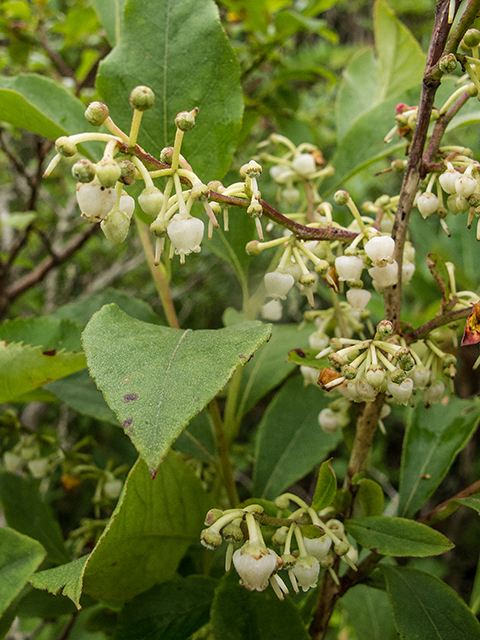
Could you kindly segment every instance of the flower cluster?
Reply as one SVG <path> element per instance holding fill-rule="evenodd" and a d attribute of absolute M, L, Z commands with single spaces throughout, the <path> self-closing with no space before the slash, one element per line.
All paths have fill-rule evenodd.
<path fill-rule="evenodd" d="M 283 600 L 289 589 L 277 572 L 285 570 L 295 593 L 299 593 L 299 587 L 305 592 L 317 585 L 320 569 L 328 570 L 338 584 L 338 577 L 332 568 L 338 556 L 355 571 L 358 553 L 355 547 L 348 542 L 342 522 L 333 518 L 324 523 L 317 513 L 302 500 L 293 494 L 287 493 L 277 498 L 275 502 L 278 508 L 278 518 L 266 518 L 262 505 L 252 504 L 242 508 L 225 510 L 213 509 L 208 512 L 205 523 L 208 527 L 201 532 L 201 542 L 207 548 L 212 550 L 220 546 L 225 539 L 228 544 L 225 560 L 226 572 L 230 570 L 232 562 L 240 578 L 240 584 L 251 590 L 262 591 L 271 585 L 279 599 Z M 260 523 L 265 518 L 272 527 L 278 522 L 277 528 L 271 539 L 272 545 L 278 547 L 278 553 L 266 546 Z M 289 509 L 290 501 L 300 506 L 293 513 Z M 234 548 L 243 541 L 242 547 Z M 282 524 L 287 520 L 288 525 Z M 244 531 L 247 537 L 245 542 Z"/>

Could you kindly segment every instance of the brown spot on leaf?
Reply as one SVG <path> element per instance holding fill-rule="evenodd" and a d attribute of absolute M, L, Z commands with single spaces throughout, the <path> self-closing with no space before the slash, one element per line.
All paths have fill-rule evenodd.
<path fill-rule="evenodd" d="M 42 351 L 43 355 L 50 356 L 55 356 L 56 354 L 56 350 L 55 348 L 53 349 Z"/>
<path fill-rule="evenodd" d="M 138 396 L 136 393 L 132 393 L 128 394 L 125 394 L 124 397 L 124 403 L 132 402 L 137 400 Z"/>
<path fill-rule="evenodd" d="M 299 357 L 302 358 L 306 358 L 306 354 L 305 353 L 302 349 L 299 348 L 291 350 Z"/>
<path fill-rule="evenodd" d="M 126 419 L 122 421 L 122 427 L 125 429 L 131 426 L 133 420 L 131 417 L 130 419 Z"/>

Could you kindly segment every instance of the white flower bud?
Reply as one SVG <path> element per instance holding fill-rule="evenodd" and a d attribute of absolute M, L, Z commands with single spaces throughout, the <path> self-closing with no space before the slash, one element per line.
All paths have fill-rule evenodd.
<path fill-rule="evenodd" d="M 392 237 L 386 235 L 382 236 L 377 236 L 370 239 L 365 246 L 365 252 L 375 265 L 379 262 L 378 267 L 385 262 L 389 262 L 393 259 L 393 255 L 395 247 L 395 242 Z"/>
<path fill-rule="evenodd" d="M 28 461 L 27 465 L 32 475 L 36 479 L 40 479 L 46 477 L 48 473 L 49 469 L 49 462 L 47 458 L 37 459 Z"/>
<path fill-rule="evenodd" d="M 279 321 L 282 317 L 283 310 L 280 300 L 270 300 L 269 302 L 262 306 L 261 311 L 262 318 L 266 320 Z"/>
<path fill-rule="evenodd" d="M 306 549 L 309 555 L 313 556 L 319 561 L 323 560 L 328 554 L 330 548 L 332 544 L 332 539 L 325 535 L 315 539 L 311 539 L 304 537 L 304 541 Z"/>
<path fill-rule="evenodd" d="M 101 228 L 106 238 L 115 245 L 123 242 L 127 236 L 130 224 L 130 220 L 126 214 L 118 209 L 114 209 L 108 216 L 107 220 L 101 221 Z"/>
<path fill-rule="evenodd" d="M 277 568 L 277 556 L 272 550 L 252 545 L 247 542 L 233 554 L 233 563 L 240 577 L 243 584 L 247 589 L 252 590 L 263 591 L 268 586 L 270 577 Z"/>
<path fill-rule="evenodd" d="M 304 366 L 300 366 L 300 371 L 304 379 L 304 386 L 308 386 L 310 384 L 316 385 L 319 375 L 319 370 L 313 367 Z"/>
<path fill-rule="evenodd" d="M 96 221 L 105 219 L 115 204 L 117 197 L 115 189 L 103 187 L 94 181 L 89 183 L 78 183 L 76 193 L 77 201 L 82 212 L 82 216 L 86 218 L 91 218 Z"/>
<path fill-rule="evenodd" d="M 365 374 L 365 378 L 368 383 L 374 387 L 380 387 L 385 379 L 385 371 L 381 365 L 371 365 Z"/>
<path fill-rule="evenodd" d="M 325 408 L 319 413 L 318 420 L 320 426 L 325 433 L 332 433 L 336 432 L 339 426 L 339 421 L 336 412 L 329 408 Z"/>
<path fill-rule="evenodd" d="M 365 309 L 369 302 L 371 298 L 371 293 L 364 289 L 354 289 L 352 288 L 347 291 L 346 296 L 348 302 L 354 309 L 361 310 Z"/>
<path fill-rule="evenodd" d="M 123 482 L 118 479 L 113 479 L 106 482 L 103 487 L 103 492 L 105 497 L 110 500 L 115 500 L 119 497 L 123 487 Z"/>
<path fill-rule="evenodd" d="M 157 187 L 146 187 L 138 197 L 138 202 L 142 210 L 148 215 L 153 217 L 157 217 L 162 207 L 164 199 L 163 193 Z"/>
<path fill-rule="evenodd" d="M 363 260 L 356 256 L 340 256 L 335 259 L 335 267 L 340 281 L 352 281 L 359 280 L 364 266 Z"/>
<path fill-rule="evenodd" d="M 458 177 L 459 178 L 461 174 L 454 169 L 450 169 L 442 173 L 439 177 L 439 181 L 442 188 L 446 193 L 450 194 L 454 194 L 456 192 L 456 188 L 455 184 Z"/>
<path fill-rule="evenodd" d="M 417 197 L 417 206 L 424 219 L 437 211 L 440 202 L 437 196 L 430 192 L 425 192 Z"/>
<path fill-rule="evenodd" d="M 413 388 L 413 381 L 411 378 L 407 378 L 400 384 L 396 384 L 392 382 L 389 383 L 387 389 L 397 403 L 400 404 L 406 405 L 412 394 Z"/>
<path fill-rule="evenodd" d="M 370 275 L 374 281 L 379 287 L 384 288 L 391 286 L 397 283 L 398 279 L 398 265 L 396 261 L 392 261 L 394 262 L 383 267 L 373 267 L 368 270 Z"/>
<path fill-rule="evenodd" d="M 269 171 L 272 178 L 279 184 L 285 184 L 290 177 L 294 175 L 290 168 L 287 165 L 275 165 L 271 167 Z"/>
<path fill-rule="evenodd" d="M 175 248 L 175 254 L 180 255 L 180 259 L 183 264 L 186 256 L 192 253 L 199 253 L 201 249 L 200 245 L 203 238 L 204 228 L 204 222 L 198 218 L 190 217 L 184 217 L 180 214 L 176 214 L 169 223 L 167 229 L 167 233 Z"/>
<path fill-rule="evenodd" d="M 310 348 L 320 351 L 324 349 L 329 345 L 330 341 L 329 336 L 322 332 L 316 331 L 309 336 L 309 344 Z"/>
<path fill-rule="evenodd" d="M 367 402 L 371 402 L 377 397 L 378 389 L 374 387 L 365 380 L 357 377 L 355 381 L 355 389 L 360 401 Z"/>
<path fill-rule="evenodd" d="M 422 392 L 422 399 L 425 404 L 435 404 L 440 402 L 442 398 L 445 391 L 445 386 L 443 382 L 436 380 L 428 387 Z"/>
<path fill-rule="evenodd" d="M 290 206 L 294 206 L 298 201 L 300 196 L 300 193 L 298 189 L 294 188 L 289 188 L 291 189 L 285 189 L 282 191 L 282 195 L 285 200 Z"/>
<path fill-rule="evenodd" d="M 294 277 L 290 274 L 279 271 L 276 271 L 265 274 L 264 279 L 265 286 L 267 293 L 267 295 L 275 300 L 285 300 L 288 293 L 295 282 Z"/>
<path fill-rule="evenodd" d="M 414 263 L 415 261 L 415 249 L 411 242 L 407 241 L 406 241 L 404 246 L 403 257 L 404 261 Z"/>
<path fill-rule="evenodd" d="M 308 176 L 316 171 L 316 165 L 315 160 L 312 154 L 307 153 L 303 153 L 295 156 L 293 160 L 292 165 L 293 170 L 303 176 Z"/>
<path fill-rule="evenodd" d="M 6 470 L 10 472 L 15 473 L 20 469 L 23 463 L 23 459 L 19 456 L 9 451 L 4 453 L 3 460 L 3 464 Z"/>

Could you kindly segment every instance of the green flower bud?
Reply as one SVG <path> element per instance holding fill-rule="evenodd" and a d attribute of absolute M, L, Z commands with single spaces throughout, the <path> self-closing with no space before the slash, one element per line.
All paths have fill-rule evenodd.
<path fill-rule="evenodd" d="M 350 197 L 348 192 L 346 191 L 340 190 L 335 193 L 333 198 L 335 203 L 340 206 L 346 205 Z"/>
<path fill-rule="evenodd" d="M 393 333 L 393 325 L 390 321 L 386 320 L 383 320 L 377 325 L 376 330 L 380 335 L 383 338 L 391 336 Z"/>
<path fill-rule="evenodd" d="M 467 48 L 472 48 L 477 47 L 480 43 L 480 30 L 473 28 L 468 30 L 467 30 L 464 36 L 463 41 Z"/>
<path fill-rule="evenodd" d="M 358 370 L 350 365 L 344 365 L 341 370 L 341 374 L 348 380 L 352 380 L 356 377 L 357 371 Z"/>
<path fill-rule="evenodd" d="M 178 114 L 175 119 L 175 124 L 177 128 L 184 132 L 190 131 L 195 125 L 195 117 L 198 113 L 199 109 L 196 106 L 191 112 L 183 111 Z"/>
<path fill-rule="evenodd" d="M 457 66 L 457 60 L 454 54 L 451 53 L 444 56 L 440 59 L 439 66 L 440 70 L 446 73 L 452 73 L 456 70 Z"/>
<path fill-rule="evenodd" d="M 395 371 L 391 373 L 390 378 L 392 383 L 399 385 L 406 379 L 406 372 L 401 369 L 396 369 Z"/>
<path fill-rule="evenodd" d="M 222 528 L 221 532 L 224 539 L 230 542 L 239 542 L 243 541 L 244 537 L 243 533 L 240 527 L 232 522 L 229 522 L 226 526 Z"/>
<path fill-rule="evenodd" d="M 335 544 L 334 548 L 334 552 L 339 556 L 343 556 L 343 555 L 347 554 L 350 548 L 350 544 L 346 541 L 342 541 L 339 543 Z"/>
<path fill-rule="evenodd" d="M 303 274 L 300 278 L 300 283 L 305 286 L 310 286 L 315 284 L 316 280 L 316 278 L 314 274 L 310 273 L 306 274 Z"/>
<path fill-rule="evenodd" d="M 136 110 L 141 111 L 145 111 L 149 109 L 153 106 L 155 96 L 153 91 L 149 87 L 145 86 L 138 86 L 133 89 L 129 97 L 130 105 Z"/>
<path fill-rule="evenodd" d="M 285 569 L 289 569 L 296 565 L 297 559 L 291 554 L 285 554 L 281 556 L 282 564 L 283 562 L 282 568 Z"/>
<path fill-rule="evenodd" d="M 73 165 L 72 170 L 72 174 L 75 179 L 79 182 L 84 183 L 88 183 L 92 181 L 95 177 L 95 167 L 92 162 L 87 159 L 82 159 Z"/>
<path fill-rule="evenodd" d="M 121 174 L 120 181 L 126 185 L 133 185 L 135 181 L 135 165 L 131 161 L 127 160 L 123 160 L 117 163 L 120 168 Z"/>
<path fill-rule="evenodd" d="M 109 116 L 109 110 L 107 106 L 100 102 L 97 101 L 90 103 L 85 112 L 85 117 L 88 122 L 94 126 L 98 126 L 102 125 Z"/>
<path fill-rule="evenodd" d="M 220 533 L 213 528 L 203 529 L 200 535 L 200 540 L 202 545 L 208 549 L 213 550 L 221 545 L 223 540 Z"/>
<path fill-rule="evenodd" d="M 247 211 L 248 215 L 255 218 L 256 217 L 260 217 L 262 214 L 263 210 L 262 206 L 258 201 L 254 200 L 248 208 Z"/>
<path fill-rule="evenodd" d="M 67 136 L 62 136 L 56 140 L 55 145 L 57 152 L 65 157 L 72 157 L 77 153 L 77 149 L 75 144 L 71 142 Z"/>
<path fill-rule="evenodd" d="M 223 514 L 223 511 L 217 508 L 212 508 L 207 512 L 204 523 L 208 527 L 215 523 Z"/>
<path fill-rule="evenodd" d="M 244 178 L 248 175 L 251 178 L 258 178 L 262 172 L 262 168 L 260 164 L 253 160 L 245 164 L 241 167 L 239 172 L 241 177 Z"/>
<path fill-rule="evenodd" d="M 121 169 L 118 164 L 118 163 L 113 160 L 103 160 L 96 165 L 96 173 L 99 181 L 102 186 L 106 188 L 112 188 L 115 186 L 121 175 Z"/>
<path fill-rule="evenodd" d="M 173 151 L 174 151 L 173 147 L 166 147 L 161 151 L 160 156 L 160 162 L 165 163 L 163 164 L 171 165 L 173 156 Z"/>
<path fill-rule="evenodd" d="M 255 240 L 248 243 L 247 244 L 245 248 L 246 249 L 246 253 L 250 256 L 257 256 L 261 254 L 262 250 L 261 246 L 259 241 Z"/>

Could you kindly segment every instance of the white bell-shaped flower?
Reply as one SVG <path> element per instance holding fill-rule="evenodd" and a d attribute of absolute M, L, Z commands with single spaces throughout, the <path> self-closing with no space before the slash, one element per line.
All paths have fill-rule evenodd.
<path fill-rule="evenodd" d="M 167 233 L 175 248 L 175 254 L 180 256 L 181 263 L 184 263 L 185 257 L 193 252 L 198 254 L 201 250 L 200 245 L 203 239 L 204 227 L 203 221 L 198 218 L 190 217 L 186 217 L 180 214 L 176 214 L 169 223 L 167 229 Z"/>
<path fill-rule="evenodd" d="M 283 311 L 281 302 L 278 300 L 271 300 L 262 306 L 261 310 L 261 314 L 263 319 L 273 321 L 277 321 L 281 320 Z"/>
<path fill-rule="evenodd" d="M 294 206 L 298 201 L 300 196 L 300 193 L 298 189 L 294 188 L 287 188 L 282 191 L 282 196 L 285 200 L 290 206 Z"/>
<path fill-rule="evenodd" d="M 371 293 L 364 289 L 354 289 L 352 288 L 347 291 L 346 296 L 347 300 L 352 307 L 357 310 L 364 310 L 368 304 L 371 298 Z"/>
<path fill-rule="evenodd" d="M 466 197 L 465 197 L 461 195 L 457 195 L 455 199 L 455 205 L 458 211 L 459 212 L 463 213 L 467 212 L 470 208 L 470 205 Z"/>
<path fill-rule="evenodd" d="M 408 402 L 412 394 L 414 384 L 412 378 L 407 378 L 400 384 L 390 382 L 387 387 L 388 392 L 392 395 L 393 399 L 399 404 L 406 405 Z"/>
<path fill-rule="evenodd" d="M 292 166 L 293 170 L 303 176 L 308 176 L 316 171 L 316 165 L 315 160 L 312 154 L 308 153 L 303 153 L 296 155 L 292 162 Z"/>
<path fill-rule="evenodd" d="M 365 380 L 361 378 L 357 377 L 355 380 L 355 390 L 360 401 L 369 402 L 373 401 L 376 397 L 378 393 L 378 388 L 374 387 Z"/>
<path fill-rule="evenodd" d="M 465 171 L 464 173 L 459 175 L 455 182 L 455 189 L 457 194 L 462 197 L 468 199 L 473 193 L 477 185 L 477 180 L 471 175 L 473 170 L 473 165 L 470 165 Z"/>
<path fill-rule="evenodd" d="M 436 404 L 440 402 L 442 398 L 445 391 L 445 387 L 444 383 L 439 380 L 436 380 L 428 387 L 423 390 L 422 395 L 423 402 L 426 404 Z"/>
<path fill-rule="evenodd" d="M 300 371 L 304 379 L 304 386 L 307 386 L 311 384 L 316 385 L 319 375 L 319 370 L 313 367 L 304 366 L 300 366 Z"/>
<path fill-rule="evenodd" d="M 352 281 L 359 280 L 364 266 L 363 260 L 357 256 L 340 256 L 335 259 L 335 267 L 340 281 Z"/>
<path fill-rule="evenodd" d="M 250 590 L 263 591 L 268 586 L 270 578 L 277 568 L 277 554 L 271 550 L 256 544 L 251 544 L 247 542 L 233 554 L 233 563 L 241 579 L 243 586 Z"/>
<path fill-rule="evenodd" d="M 408 262 L 404 262 L 402 266 L 402 283 L 405 285 L 409 284 L 414 274 L 415 270 L 415 264 Z"/>
<path fill-rule="evenodd" d="M 104 220 L 115 204 L 117 198 L 117 194 L 115 188 L 105 188 L 95 181 L 88 183 L 77 183 L 76 195 L 79 206 L 82 213 L 82 217 L 89 218 L 95 221 Z"/>
<path fill-rule="evenodd" d="M 374 265 L 381 266 L 386 262 L 393 260 L 393 255 L 395 247 L 395 242 L 391 236 L 386 235 L 382 236 L 375 236 L 368 241 L 365 246 L 365 252 L 372 261 Z"/>
<path fill-rule="evenodd" d="M 309 555 L 313 556 L 320 562 L 325 559 L 329 552 L 329 550 L 332 544 L 332 540 L 326 535 L 315 539 L 311 539 L 304 537 L 304 541 L 305 547 Z"/>
<path fill-rule="evenodd" d="M 291 570 L 300 586 L 304 592 L 311 588 L 315 588 L 317 584 L 320 568 L 318 560 L 313 556 L 300 556 Z"/>
<path fill-rule="evenodd" d="M 409 372 L 409 377 L 413 380 L 414 388 L 417 389 L 425 389 L 429 382 L 430 378 L 430 370 L 422 365 L 415 365 Z"/>
<path fill-rule="evenodd" d="M 376 388 L 381 386 L 385 378 L 385 371 L 381 365 L 371 365 L 365 373 L 365 378 L 367 382 L 371 385 Z"/>
<path fill-rule="evenodd" d="M 449 169 L 442 173 L 439 177 L 439 181 L 442 188 L 446 193 L 451 194 L 456 193 L 456 188 L 455 184 L 458 177 L 459 178 L 461 174 L 454 169 Z"/>
<path fill-rule="evenodd" d="M 324 349 L 329 345 L 330 341 L 330 337 L 321 331 L 317 331 L 309 335 L 309 344 L 310 348 L 320 351 Z"/>
<path fill-rule="evenodd" d="M 287 165 L 278 164 L 270 168 L 269 172 L 274 181 L 278 184 L 285 184 L 289 178 L 291 178 L 294 174 L 292 170 Z"/>
<path fill-rule="evenodd" d="M 264 279 L 265 286 L 267 293 L 267 295 L 275 300 L 285 300 L 287 294 L 295 283 L 294 277 L 290 274 L 279 271 L 275 271 L 265 274 Z"/>
<path fill-rule="evenodd" d="M 396 284 L 398 280 L 398 265 L 396 261 L 391 262 L 393 263 L 387 265 L 383 267 L 373 267 L 368 270 L 368 272 L 378 287 L 383 288 Z"/>
<path fill-rule="evenodd" d="M 148 215 L 153 217 L 157 217 L 162 207 L 164 199 L 164 195 L 158 188 L 153 186 L 154 187 L 148 187 L 143 190 L 138 197 L 138 202 L 143 211 Z"/>
<path fill-rule="evenodd" d="M 433 214 L 438 209 L 440 202 L 438 197 L 434 194 L 430 192 L 425 192 L 417 197 L 417 206 L 423 218 L 425 218 Z"/>
<path fill-rule="evenodd" d="M 334 412 L 331 408 L 326 408 L 321 410 L 318 416 L 318 421 L 320 426 L 325 433 L 335 433 L 340 425 L 338 418 L 337 412 Z"/>

